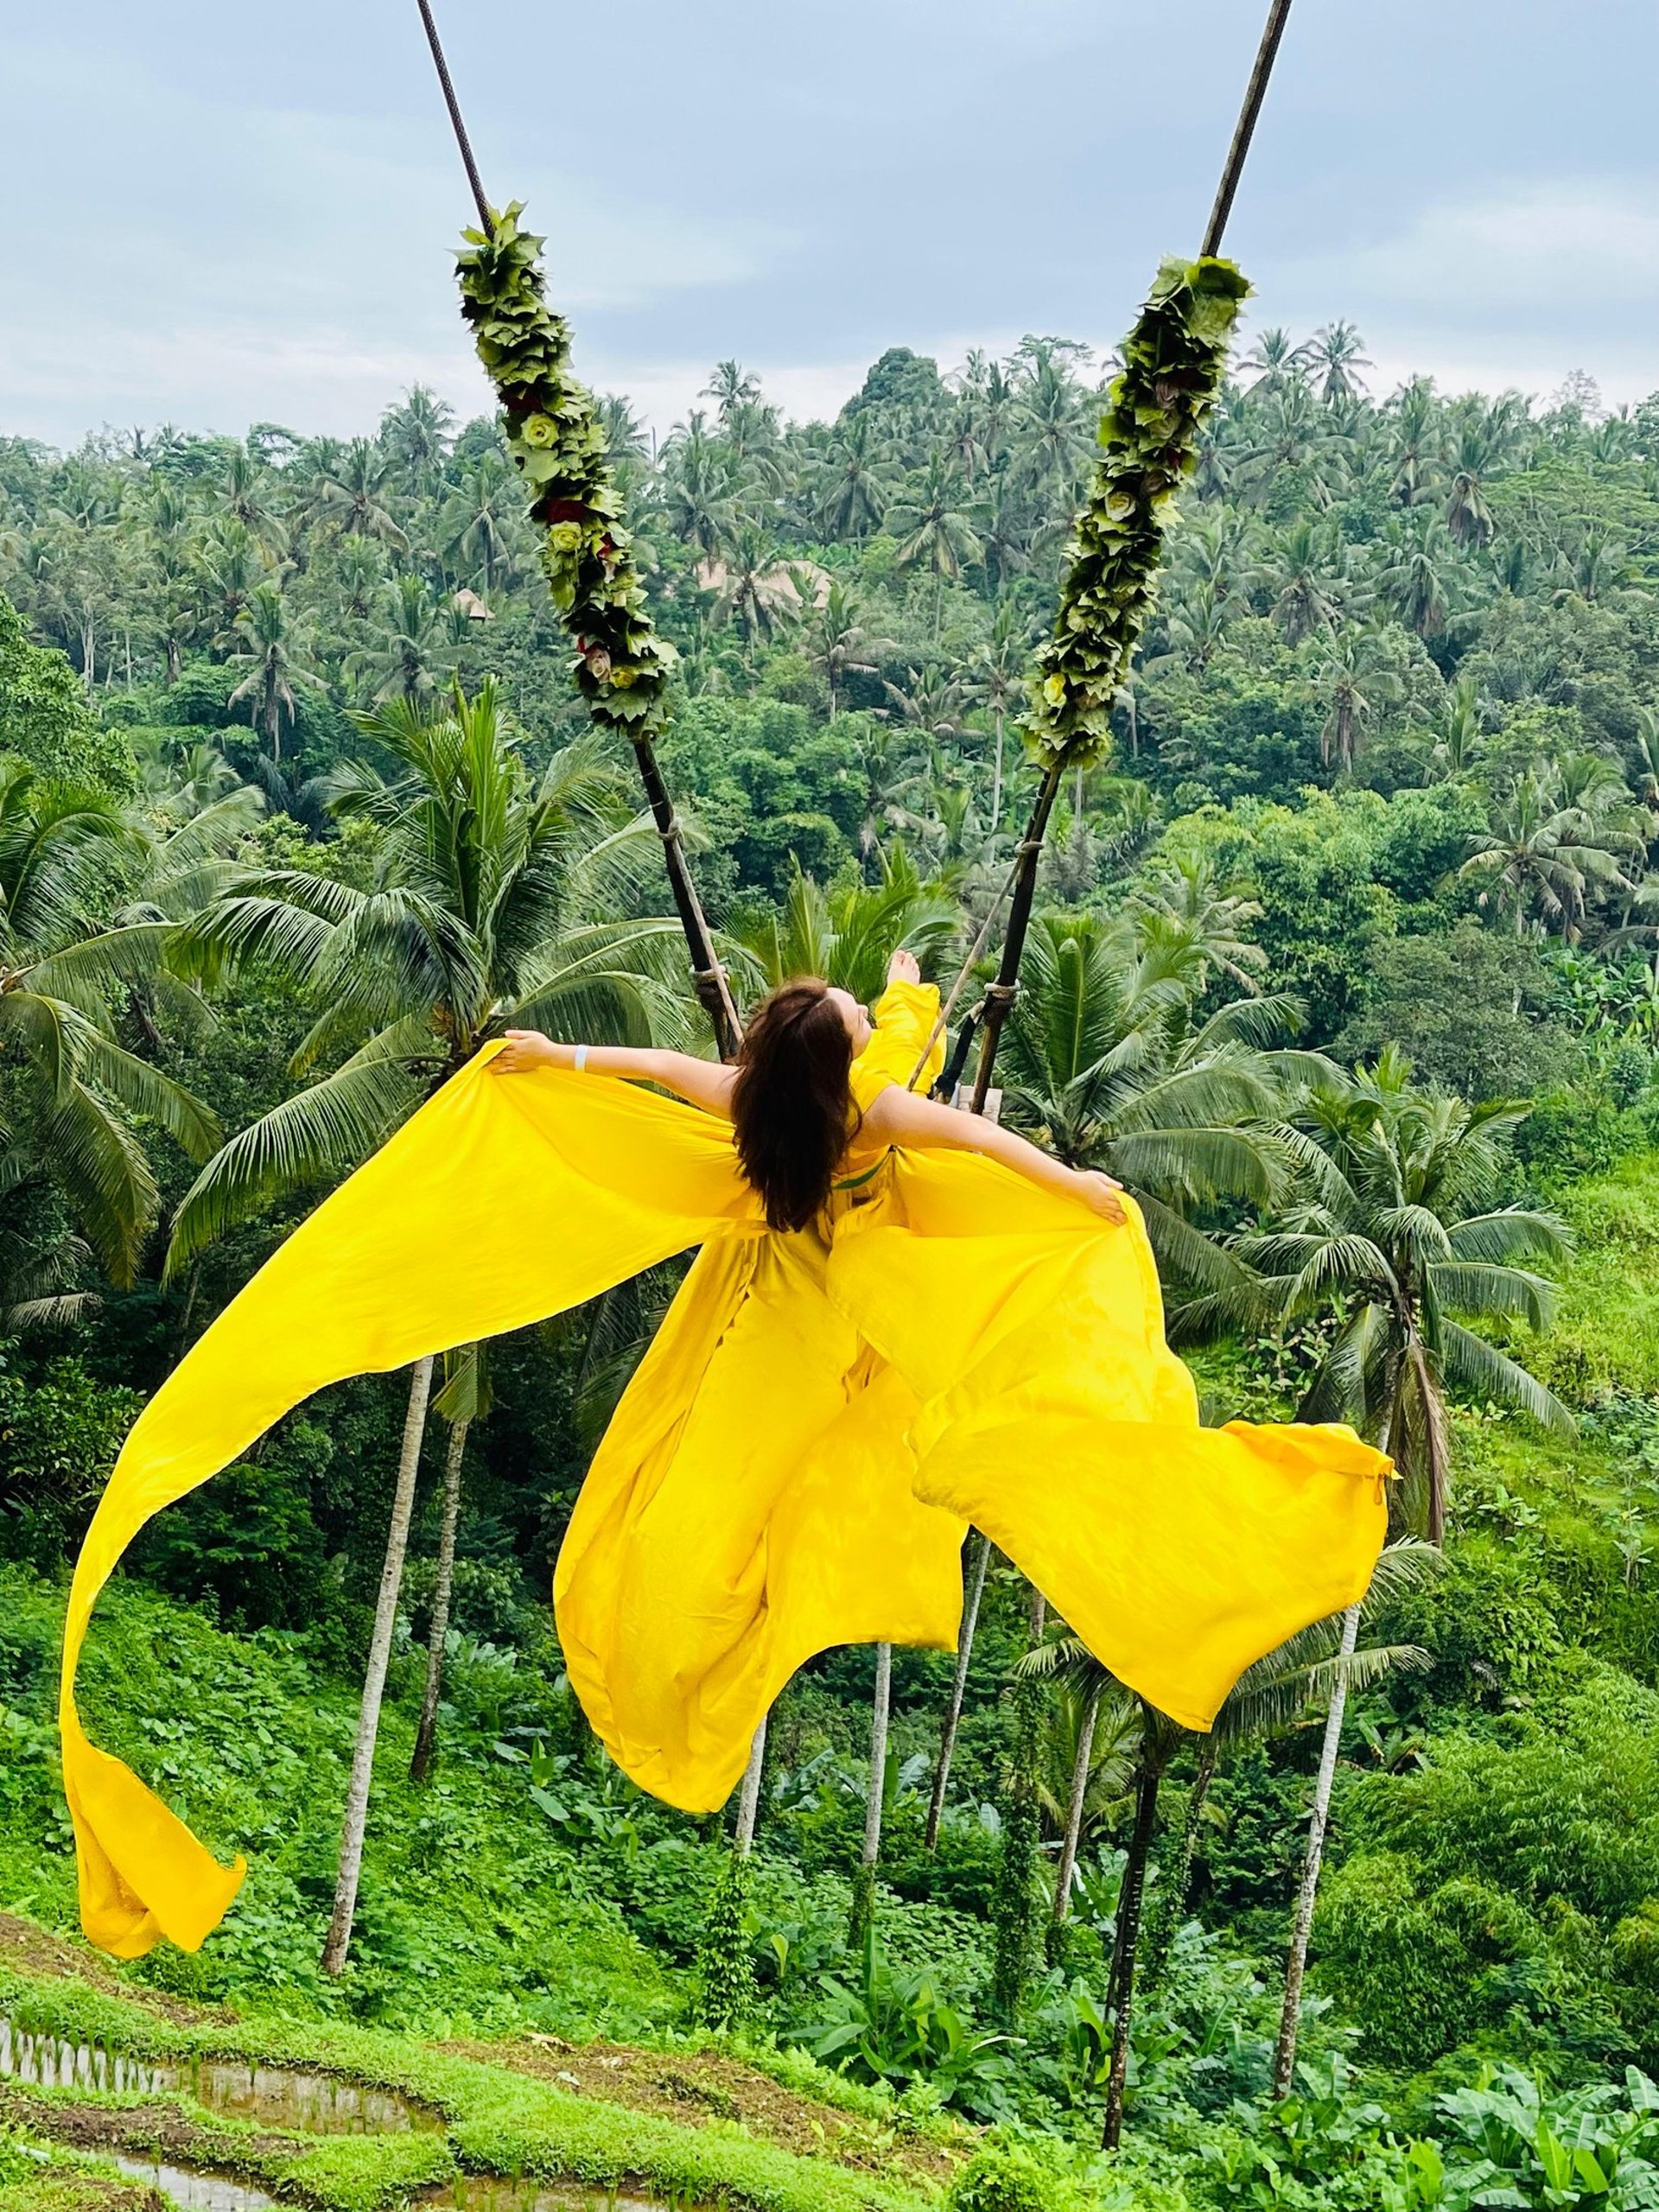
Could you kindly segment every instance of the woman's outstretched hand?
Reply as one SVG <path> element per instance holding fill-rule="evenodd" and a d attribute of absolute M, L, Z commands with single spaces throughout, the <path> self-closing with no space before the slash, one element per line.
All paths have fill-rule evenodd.
<path fill-rule="evenodd" d="M 887 972 L 888 982 L 918 983 L 920 980 L 919 965 L 914 955 L 907 950 L 901 948 L 893 952 L 889 961 Z"/>
<path fill-rule="evenodd" d="M 499 1073 L 524 1072 L 538 1066 L 568 1065 L 573 1055 L 570 1046 L 559 1046 L 540 1032 L 509 1029 L 505 1047 L 492 1063 L 493 1071 Z"/>
<path fill-rule="evenodd" d="M 1120 1197 L 1122 1186 L 1101 1171 L 1077 1172 L 1073 1179 L 1077 1196 L 1100 1217 L 1119 1226 L 1128 1218 Z"/>

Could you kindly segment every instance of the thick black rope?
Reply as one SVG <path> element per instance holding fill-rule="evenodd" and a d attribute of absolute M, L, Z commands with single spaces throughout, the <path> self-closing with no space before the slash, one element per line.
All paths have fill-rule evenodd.
<path fill-rule="evenodd" d="M 433 11 L 428 0 L 417 0 L 419 11 L 457 143 L 484 232 L 488 238 L 494 235 L 493 214 L 485 191 L 443 49 Z"/>
<path fill-rule="evenodd" d="M 679 823 L 664 783 L 648 733 L 632 739 L 636 759 L 658 834 L 663 842 L 666 871 L 688 946 L 699 999 L 709 1016 L 722 1058 L 733 1059 L 743 1037 L 742 1025 L 690 871 Z M 458 147 L 486 237 L 495 235 L 493 213 L 484 188 L 429 0 L 416 0 L 420 15 Z"/>
<path fill-rule="evenodd" d="M 1062 772 L 1058 763 L 1045 778 L 1021 851 L 1027 864 L 1014 891 L 996 982 L 988 988 L 982 1005 L 979 1059 L 971 1110 L 983 1110 L 1003 1028 L 1018 996 L 1020 968 L 1033 906 L 1039 855 Z M 1205 257 L 1219 251 L 1290 11 L 1292 0 L 1272 0 L 1200 251 Z"/>
<path fill-rule="evenodd" d="M 1273 0 L 1201 248 L 1204 257 L 1217 256 L 1290 11 L 1291 0 Z"/>

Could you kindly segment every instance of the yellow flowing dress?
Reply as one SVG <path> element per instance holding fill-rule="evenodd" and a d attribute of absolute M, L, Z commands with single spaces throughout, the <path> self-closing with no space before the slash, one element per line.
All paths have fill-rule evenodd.
<path fill-rule="evenodd" d="M 245 1869 L 224 1866 L 124 1764 L 89 1742 L 74 1707 L 75 1668 L 94 1601 L 133 1536 L 153 1515 L 224 1468 L 281 1415 L 326 1384 L 520 1327 L 583 1301 L 663 1259 L 702 1248 L 594 1459 L 555 1573 L 557 1625 L 572 1684 L 611 1755 L 642 1787 L 690 1811 L 721 1805 L 742 1771 L 755 1726 L 797 1668 L 827 1646 L 868 1640 L 952 1649 L 962 1608 L 961 1541 L 969 1522 L 988 1535 L 1116 1676 L 1182 1725 L 1204 1730 L 1242 1670 L 1293 1632 L 1363 1594 L 1385 1534 L 1387 1460 L 1344 1427 L 1200 1427 L 1192 1380 L 1165 1344 L 1157 1271 L 1137 1210 L 1121 1228 L 974 1154 L 851 1149 L 826 1219 L 798 1235 L 769 1233 L 722 1121 L 628 1083 L 552 1069 L 499 1077 L 486 1047 L 294 1233 L 193 1347 L 134 1422 L 84 1544 L 68 1599 L 60 1708 L 65 1787 L 77 1837 L 82 1920 L 88 1938 L 119 1957 L 140 1956 L 162 1937 L 194 1950 L 225 1915 Z M 910 1076 L 938 1009 L 931 986 L 890 986 L 853 1079 L 860 1105 Z"/>

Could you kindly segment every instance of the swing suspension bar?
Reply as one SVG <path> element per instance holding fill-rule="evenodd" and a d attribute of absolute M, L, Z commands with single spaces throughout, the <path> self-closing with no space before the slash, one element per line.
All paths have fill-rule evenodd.
<path fill-rule="evenodd" d="M 1067 763 L 1062 756 L 1047 766 L 1014 861 L 957 973 L 908 1087 L 913 1088 L 988 943 L 996 916 L 1008 900 L 1008 919 L 995 978 L 965 1020 L 944 1082 L 954 1089 L 976 1027 L 981 1039 L 971 1110 L 983 1112 L 1003 1029 L 1018 996 L 1020 969 L 1031 921 L 1042 848 Z M 663 847 L 670 882 L 688 944 L 699 995 L 709 1012 L 722 1057 L 732 1058 L 742 1035 L 741 1022 L 690 874 L 679 826 L 648 736 L 634 740 L 637 760 Z M 1218 255 L 1290 13 L 1292 0 L 1272 0 L 1204 237 L 1202 255 Z M 470 189 L 486 235 L 494 236 L 493 217 L 429 0 L 416 0 Z"/>

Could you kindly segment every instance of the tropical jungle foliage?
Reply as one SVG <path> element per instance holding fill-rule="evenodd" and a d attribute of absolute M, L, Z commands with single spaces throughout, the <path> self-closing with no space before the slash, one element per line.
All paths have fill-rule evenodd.
<path fill-rule="evenodd" d="M 872 2131 L 889 2205 L 947 2187 L 959 2212 L 1058 2206 L 1636 2207 L 1659 2202 L 1659 398 L 1610 413 L 1582 376 L 1549 399 L 1368 390 L 1358 333 L 1249 334 L 1211 411 L 1154 423 L 1135 382 L 1176 377 L 1162 346 L 1225 346 L 1239 298 L 1224 264 L 1172 266 L 1117 365 L 1052 337 L 951 369 L 894 348 L 830 423 L 788 423 L 736 361 L 658 446 L 623 403 L 579 387 L 515 213 L 462 259 L 467 306 L 505 410 L 464 424 L 418 387 L 359 439 L 104 433 L 70 454 L 0 440 L 0 1903 L 69 1929 L 74 1870 L 54 1770 L 51 1689 L 66 1566 L 133 1411 L 280 1236 L 479 1042 L 512 1020 L 584 1037 L 709 1043 L 625 740 L 650 726 L 739 995 L 810 967 L 868 996 L 898 944 L 948 981 L 997 899 L 1050 740 L 1068 746 L 1000 1082 L 1012 1122 L 1137 1192 L 1209 1417 L 1350 1419 L 1401 1462 L 1389 1562 L 1367 1608 L 1264 1659 L 1203 1740 L 1129 1696 L 992 1560 L 948 1762 L 949 1657 L 895 1652 L 889 1738 L 872 1767 L 870 1650 L 812 1662 L 772 1715 L 752 1844 L 641 1798 L 597 1751 L 567 1688 L 545 1599 L 550 1566 L 598 1432 L 675 1286 L 671 1267 L 434 1379 L 347 1966 L 319 1965 L 410 1383 L 372 1377 L 327 1391 L 149 1532 L 94 1628 L 85 1689 L 98 1730 L 252 1872 L 221 1936 L 123 1971 L 135 1995 L 236 2003 L 291 2035 L 560 2038 L 575 2068 L 599 2034 L 660 2054 L 705 2035 Z M 695 2183 L 766 2205 L 798 2199 L 728 2119 Z M 28 2188 L 44 2122 L 0 2133 L 0 2204 Z M 1108 601 L 1140 646 L 1090 660 Z M 677 2174 L 661 2139 L 603 2168 Z"/>

